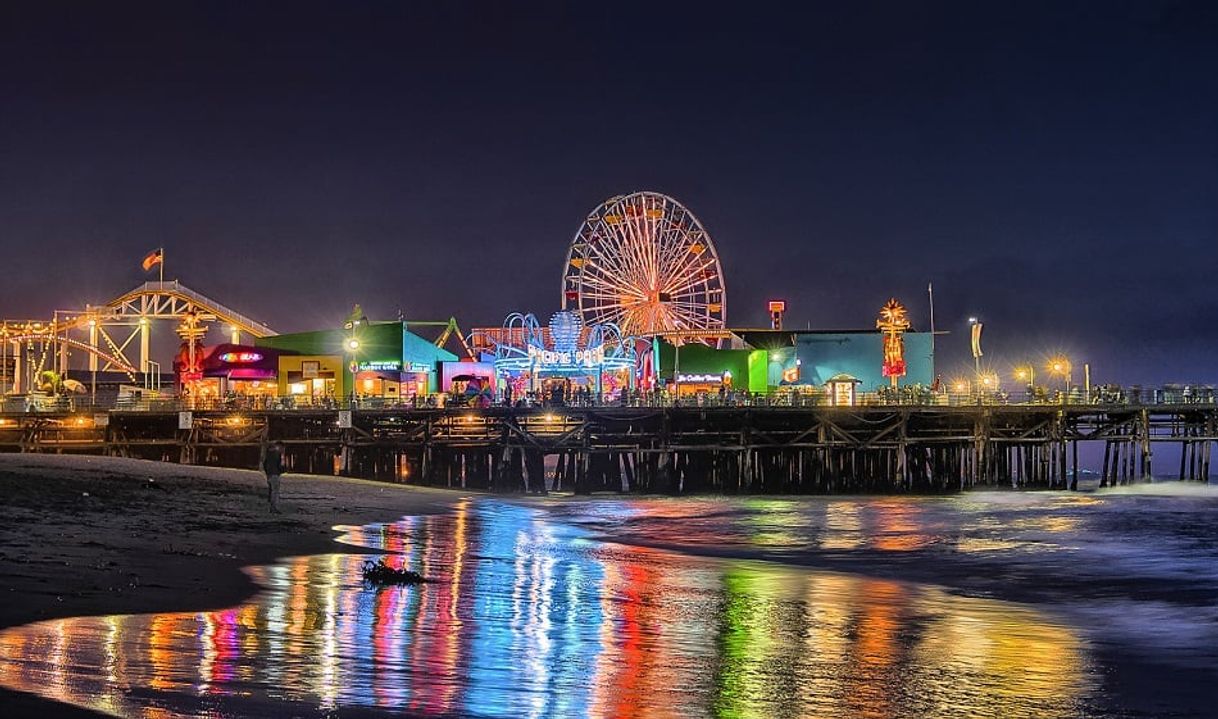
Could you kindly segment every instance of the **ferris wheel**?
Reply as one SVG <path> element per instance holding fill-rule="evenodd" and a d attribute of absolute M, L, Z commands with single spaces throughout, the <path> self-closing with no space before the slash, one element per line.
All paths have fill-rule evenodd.
<path fill-rule="evenodd" d="M 664 332 L 713 330 L 725 327 L 726 297 L 721 265 L 710 237 L 696 217 L 675 199 L 655 192 L 638 192 L 606 200 L 588 216 L 571 243 L 563 273 L 563 309 L 579 310 L 587 325 L 610 323 L 618 325 L 625 336 L 644 337 Z"/>

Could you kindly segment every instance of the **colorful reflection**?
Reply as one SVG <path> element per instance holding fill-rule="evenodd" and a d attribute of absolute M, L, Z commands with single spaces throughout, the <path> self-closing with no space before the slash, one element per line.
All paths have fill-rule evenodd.
<path fill-rule="evenodd" d="M 601 537 L 639 539 L 652 546 L 695 548 L 713 554 L 748 552 L 752 557 L 785 558 L 816 551 L 822 557 L 861 550 L 890 554 L 908 554 L 922 552 L 1027 554 L 1041 557 L 1046 552 L 1074 550 L 1077 532 L 1087 531 L 1096 513 L 1090 509 L 1104 500 L 1055 494 L 1027 495 L 979 492 L 950 497 L 734 498 L 684 498 L 676 500 L 590 500 L 551 505 L 547 508 L 563 521 L 585 527 Z"/>
<path fill-rule="evenodd" d="M 491 500 L 463 502 L 452 515 L 409 518 L 393 524 L 348 528 L 343 541 L 387 552 L 390 560 L 436 580 L 423 586 L 376 589 L 363 584 L 360 568 L 365 556 L 338 554 L 297 558 L 248 571 L 266 589 L 248 605 L 216 612 L 81 618 L 45 622 L 0 633 L 0 684 L 119 716 L 253 716 L 273 714 L 321 715 L 346 707 L 422 716 L 547 717 L 939 717 L 1077 716 L 1088 690 L 1086 647 L 1067 629 L 1020 605 L 953 596 L 935 587 L 792 569 L 769 563 L 692 558 L 669 552 L 593 541 L 586 529 L 554 521 L 546 512 Z M 833 508 L 844 531 L 853 532 L 858 518 Z M 898 512 L 889 519 L 898 532 L 913 520 Z"/>

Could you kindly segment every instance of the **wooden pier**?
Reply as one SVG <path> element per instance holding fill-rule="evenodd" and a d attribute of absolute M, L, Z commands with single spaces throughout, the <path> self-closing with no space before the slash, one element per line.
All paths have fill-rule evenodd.
<path fill-rule="evenodd" d="M 360 410 L 214 411 L 193 412 L 188 420 L 175 411 L 114 411 L 92 414 L 10 414 L 0 416 L 0 452 L 88 453 L 205 465 L 256 468 L 268 440 L 284 442 L 289 471 L 345 475 L 425 485 L 473 488 L 504 492 L 595 491 L 669 493 L 944 493 L 976 487 L 1077 488 L 1080 445 L 1102 453 L 1101 486 L 1140 482 L 1152 476 L 1204 480 L 1209 476 L 1211 449 L 1218 436 L 1218 406 L 1211 404 L 1143 405 L 1035 405 L 811 407 L 637 407 Z M 1153 466 L 1155 447 L 1171 443 L 1179 448 L 1179 467 Z"/>

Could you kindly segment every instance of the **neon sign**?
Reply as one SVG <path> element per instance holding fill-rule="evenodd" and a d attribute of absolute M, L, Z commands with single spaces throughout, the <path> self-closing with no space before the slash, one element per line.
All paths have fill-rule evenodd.
<path fill-rule="evenodd" d="M 261 361 L 264 357 L 262 354 L 254 352 L 227 352 L 219 355 L 218 359 L 222 362 L 229 363 L 249 363 Z"/>
<path fill-rule="evenodd" d="M 723 375 L 711 374 L 677 374 L 676 381 L 682 383 L 719 383 L 730 377 L 730 373 L 725 372 Z"/>
<path fill-rule="evenodd" d="M 528 346 L 528 355 L 531 361 L 542 367 L 553 366 L 559 366 L 570 367 L 574 366 L 595 367 L 604 363 L 605 353 L 603 344 L 595 347 L 583 350 L 571 350 L 563 351 L 549 350 L 533 346 Z"/>
<path fill-rule="evenodd" d="M 385 361 L 367 361 L 358 363 L 358 371 L 400 371 L 401 367 L 401 361 L 395 360 L 387 360 Z"/>
<path fill-rule="evenodd" d="M 637 359 L 631 341 L 623 338 L 617 326 L 610 323 L 585 326 L 580 316 L 573 311 L 565 310 L 554 314 L 550 320 L 548 337 L 534 314 L 513 313 L 505 319 L 503 327 L 504 340 L 496 342 L 494 364 L 498 373 L 519 372 L 558 374 L 576 374 L 613 373 L 633 370 Z"/>

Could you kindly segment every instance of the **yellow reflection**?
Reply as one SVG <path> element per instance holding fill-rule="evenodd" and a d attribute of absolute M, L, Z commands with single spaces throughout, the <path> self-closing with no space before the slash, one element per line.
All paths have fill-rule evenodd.
<path fill-rule="evenodd" d="M 1026 546 L 1027 542 L 999 539 L 967 537 L 961 537 L 955 543 L 956 549 L 962 552 L 971 553 L 1010 550 Z"/>
<path fill-rule="evenodd" d="M 835 501 L 826 504 L 825 527 L 825 535 L 821 543 L 821 548 L 833 550 L 846 550 L 861 547 L 864 541 L 862 531 L 863 526 L 860 516 L 860 506 L 857 502 L 843 501 L 839 502 Z"/>

